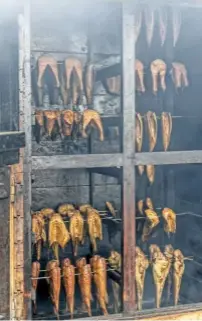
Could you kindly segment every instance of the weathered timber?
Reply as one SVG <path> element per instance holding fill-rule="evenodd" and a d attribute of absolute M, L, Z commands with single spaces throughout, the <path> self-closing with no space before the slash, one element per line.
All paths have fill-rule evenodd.
<path fill-rule="evenodd" d="M 30 52 L 30 1 L 23 1 L 22 13 L 18 16 L 19 28 L 19 94 L 20 114 L 19 125 L 21 131 L 25 131 L 26 135 L 25 140 L 26 145 L 24 151 L 21 151 L 21 158 L 24 180 L 24 204 L 23 209 L 24 213 L 21 212 L 24 224 L 24 249 L 22 249 L 22 253 L 24 252 L 24 275 L 23 314 L 20 319 L 31 319 L 31 281 L 30 277 L 31 273 L 31 217 L 30 213 L 31 199 L 31 128 L 31 75 Z"/>
<path fill-rule="evenodd" d="M 82 168 L 105 167 L 121 167 L 123 163 L 122 160 L 122 154 L 117 153 L 117 154 L 106 154 L 76 155 L 68 155 L 70 156 L 62 155 L 57 155 L 49 157 L 50 156 L 33 156 L 32 159 L 32 169 L 34 170 L 45 169 L 55 169 Z"/>
<path fill-rule="evenodd" d="M 3 152 L 11 150 L 16 150 L 25 146 L 25 133 L 23 132 L 0 132 L 0 153 Z"/>
<path fill-rule="evenodd" d="M 150 153 L 145 152 L 141 153 L 136 153 L 134 160 L 134 165 L 142 165 L 151 164 L 158 165 L 179 164 L 187 164 L 202 163 L 202 151 L 198 150 L 194 150 L 196 151 L 181 151 L 161 152 L 154 152 Z"/>
<path fill-rule="evenodd" d="M 19 153 L 18 149 L 17 151 L 13 150 L 15 151 L 3 152 L 5 153 L 0 153 L 0 166 L 6 165 L 10 165 L 15 164 L 19 162 Z"/>
<path fill-rule="evenodd" d="M 102 81 L 106 79 L 107 78 L 109 78 L 117 76 L 121 74 L 121 65 L 119 62 L 118 64 L 114 64 L 114 65 L 103 68 L 98 70 L 96 74 L 96 81 Z"/>
<path fill-rule="evenodd" d="M 89 170 L 90 172 L 95 173 L 96 173 L 108 176 L 117 178 L 120 182 L 122 179 L 122 170 L 121 172 L 120 168 L 93 168 Z"/>
<path fill-rule="evenodd" d="M 10 175 L 8 167 L 0 167 L 0 182 L 1 186 L 0 191 L 0 235 L 1 239 L 0 246 L 0 254 L 1 258 L 0 269 L 0 297 L 4 299 L 0 301 L 0 314 L 6 319 L 10 319 L 9 306 L 9 265 L 9 252 L 10 254 L 9 247 L 10 249 L 9 242 L 9 212 L 10 190 Z"/>
<path fill-rule="evenodd" d="M 122 74 L 123 78 L 122 89 L 123 123 L 123 184 L 122 188 L 123 198 L 123 274 L 123 312 L 126 314 L 134 313 L 135 309 L 135 303 L 136 299 L 135 290 L 134 266 L 135 254 L 135 237 L 136 239 L 135 230 L 135 180 L 133 160 L 135 149 L 134 125 L 135 123 L 135 81 L 134 72 L 135 50 L 134 46 L 135 42 L 134 29 L 134 13 L 131 7 L 131 3 L 125 2 L 123 5 L 122 26 Z"/>

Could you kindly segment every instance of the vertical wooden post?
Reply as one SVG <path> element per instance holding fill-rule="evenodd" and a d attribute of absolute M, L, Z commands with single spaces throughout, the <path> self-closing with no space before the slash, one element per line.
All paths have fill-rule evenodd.
<path fill-rule="evenodd" d="M 31 246 L 31 215 L 30 211 L 31 203 L 31 87 L 30 52 L 30 0 L 24 0 L 23 5 L 23 11 L 19 18 L 19 85 L 20 117 L 20 130 L 25 132 L 25 141 L 26 143 L 24 151 L 21 155 L 21 160 L 23 165 L 24 187 L 24 319 L 31 319 Z"/>
<path fill-rule="evenodd" d="M 122 26 L 122 97 L 123 119 L 123 197 L 123 273 L 123 312 L 127 314 L 129 313 L 133 313 L 135 309 L 135 288 L 134 271 L 135 249 L 135 237 L 136 239 L 135 230 L 135 173 L 133 160 L 135 151 L 134 136 L 135 112 L 135 51 L 134 14 L 130 4 L 127 1 L 123 3 Z"/>
<path fill-rule="evenodd" d="M 10 319 L 9 310 L 9 247 L 10 249 L 9 242 L 9 215 L 8 217 L 9 209 L 9 198 L 10 194 L 9 187 L 9 169 L 5 166 L 0 167 L 0 259 L 1 257 L 0 266 L 0 299 L 1 297 L 0 304 L 0 316 L 6 319 Z"/>

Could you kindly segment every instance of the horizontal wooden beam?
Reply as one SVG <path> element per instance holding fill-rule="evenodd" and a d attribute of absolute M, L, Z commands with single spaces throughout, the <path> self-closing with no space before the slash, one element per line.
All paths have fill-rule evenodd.
<path fill-rule="evenodd" d="M 25 134 L 24 132 L 20 132 L 15 131 L 11 132 L 0 132 L 0 153 L 9 151 L 13 150 L 17 150 L 25 146 Z"/>
<path fill-rule="evenodd" d="M 33 156 L 32 159 L 32 170 L 53 169 L 62 169 L 83 168 L 106 167 L 121 167 L 123 163 L 122 154 L 116 153 L 118 154 L 101 154 L 79 155 L 65 155 L 43 156 Z"/>
<path fill-rule="evenodd" d="M 158 165 L 179 164 L 181 164 L 202 163 L 202 151 L 200 150 L 196 150 L 192 151 L 180 151 L 160 152 L 150 152 L 152 153 L 146 152 L 140 153 L 136 153 L 134 160 L 134 165 L 144 165 L 151 164 Z"/>
<path fill-rule="evenodd" d="M 96 81 L 103 81 L 104 79 L 120 75 L 121 73 L 121 64 L 119 63 L 106 67 L 102 68 L 98 70 L 97 69 L 96 76 Z"/>

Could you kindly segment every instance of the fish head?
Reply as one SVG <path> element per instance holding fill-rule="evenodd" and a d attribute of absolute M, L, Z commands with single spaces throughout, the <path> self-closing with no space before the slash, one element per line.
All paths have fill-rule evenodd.
<path fill-rule="evenodd" d="M 71 262 L 69 258 L 65 258 L 62 263 L 62 266 L 65 267 L 69 267 L 71 264 Z"/>

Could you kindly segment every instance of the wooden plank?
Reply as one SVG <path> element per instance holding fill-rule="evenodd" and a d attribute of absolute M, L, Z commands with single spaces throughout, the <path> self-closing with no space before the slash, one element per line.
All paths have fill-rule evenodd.
<path fill-rule="evenodd" d="M 134 270 L 135 248 L 135 174 L 133 160 L 135 149 L 134 125 L 135 123 L 135 81 L 134 72 L 135 50 L 134 46 L 135 42 L 134 29 L 134 12 L 132 12 L 130 2 L 125 2 L 123 5 L 122 28 L 122 73 L 123 77 L 122 92 L 123 120 L 123 312 L 126 314 L 132 314 L 135 310 L 135 287 Z"/>
<path fill-rule="evenodd" d="M 9 247 L 10 249 L 9 242 L 9 212 L 10 190 L 10 178 L 9 169 L 6 167 L 0 167 L 0 183 L 1 181 L 0 190 L 0 219 L 1 217 L 0 226 L 0 234 L 1 238 L 0 247 L 0 255 L 1 259 L 0 268 L 0 297 L 4 299 L 0 299 L 0 316 L 5 319 L 10 319 L 9 308 L 9 280 L 10 278 L 9 273 L 10 269 L 9 265 L 9 252 L 10 254 Z"/>
<path fill-rule="evenodd" d="M 122 154 L 116 153 L 118 154 L 106 154 L 76 155 L 69 155 L 71 156 L 66 155 L 44 156 L 33 156 L 32 159 L 32 170 L 53 169 L 83 168 L 104 167 L 121 167 L 122 165 Z"/>
<path fill-rule="evenodd" d="M 122 178 L 122 170 L 121 172 L 120 168 L 94 168 L 89 170 L 91 171 L 89 172 L 96 173 L 104 175 L 111 177 L 117 178 L 120 182 Z"/>
<path fill-rule="evenodd" d="M 121 73 L 121 64 L 118 63 L 116 64 L 102 68 L 98 70 L 97 69 L 96 76 L 96 81 L 102 81 L 106 79 L 107 78 L 109 78 L 120 75 Z"/>
<path fill-rule="evenodd" d="M 19 132 L 13 131 L 15 132 L 0 132 L 0 152 L 4 152 L 10 150 L 16 150 L 25 146 L 25 133 L 23 132 Z"/>
<path fill-rule="evenodd" d="M 31 273 L 31 217 L 30 213 L 31 199 L 31 134 L 32 130 L 31 123 L 31 78 L 30 47 L 30 1 L 24 0 L 23 5 L 22 12 L 19 16 L 18 23 L 19 21 L 19 87 L 20 121 L 20 130 L 26 132 L 25 141 L 26 145 L 24 151 L 21 149 L 21 159 L 23 171 L 24 191 L 23 209 L 24 219 L 24 272 L 23 315 L 20 319 L 31 319 L 31 281 L 30 277 Z"/>
<path fill-rule="evenodd" d="M 5 153 L 0 153 L 0 166 L 6 165 L 10 165 L 15 164 L 19 162 L 19 150 L 15 151 L 14 149 L 14 151 L 4 152 Z"/>
<path fill-rule="evenodd" d="M 134 165 L 142 165 L 151 164 L 158 165 L 179 164 L 187 164 L 202 163 L 202 151 L 198 150 L 193 150 L 195 151 L 181 151 L 161 152 L 154 152 L 150 153 L 148 152 L 140 153 L 136 153 L 134 160 Z"/>

